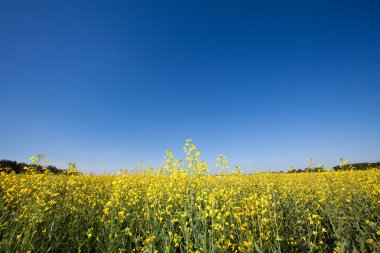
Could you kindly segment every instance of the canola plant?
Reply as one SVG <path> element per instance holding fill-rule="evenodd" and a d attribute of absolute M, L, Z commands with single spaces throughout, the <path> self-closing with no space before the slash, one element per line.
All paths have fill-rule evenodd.
<path fill-rule="evenodd" d="M 167 152 L 164 168 L 156 171 L 151 170 L 139 173 L 120 173 L 116 175 L 56 175 L 36 173 L 14 174 L 0 173 L 0 252 L 227 252 L 380 252 L 380 170 L 356 171 L 334 171 L 310 173 L 258 173 L 244 176 L 239 169 L 228 174 L 208 175 L 207 164 L 198 160 L 199 152 L 189 141 L 184 148 L 187 155 L 185 162 L 175 159 L 171 152 Z M 223 157 L 219 157 L 219 164 L 226 173 L 228 168 Z"/>

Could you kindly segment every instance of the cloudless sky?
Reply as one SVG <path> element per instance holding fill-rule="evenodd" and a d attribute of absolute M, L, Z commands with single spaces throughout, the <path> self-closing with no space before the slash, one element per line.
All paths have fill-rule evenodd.
<path fill-rule="evenodd" d="M 297 168 L 306 168 L 308 155 L 318 162 L 333 167 L 342 156 L 352 162 L 375 162 L 380 160 L 380 2 L 375 0 L 352 1 L 94 1 L 14 1 L 0 2 L 0 158 L 22 161 L 37 153 L 43 153 L 56 165 L 62 168 L 70 161 L 77 162 L 81 171 L 100 173 L 132 168 L 142 160 L 144 164 L 161 167 L 165 149 L 170 148 L 178 158 L 183 158 L 182 146 L 187 138 L 192 138 L 205 160 L 213 167 L 218 154 L 226 154 L 231 166 L 240 165 L 248 173 L 254 166 L 260 169 L 286 170 L 291 164 Z"/>

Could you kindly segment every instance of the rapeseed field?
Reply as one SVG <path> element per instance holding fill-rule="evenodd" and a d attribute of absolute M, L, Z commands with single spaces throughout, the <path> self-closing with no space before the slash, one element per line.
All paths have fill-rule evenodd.
<path fill-rule="evenodd" d="M 54 175 L 47 173 L 8 174 L 1 171 L 0 180 L 0 252 L 6 252 L 380 252 L 380 170 L 356 171 L 333 171 L 310 173 L 270 173 L 242 174 L 239 170 L 209 176 L 207 165 L 198 159 L 199 153 L 193 144 L 185 145 L 186 167 L 168 151 L 164 168 L 156 171 L 150 170 L 139 173 L 120 173 L 116 175 Z M 224 159 L 219 157 L 220 166 L 227 169 Z"/>

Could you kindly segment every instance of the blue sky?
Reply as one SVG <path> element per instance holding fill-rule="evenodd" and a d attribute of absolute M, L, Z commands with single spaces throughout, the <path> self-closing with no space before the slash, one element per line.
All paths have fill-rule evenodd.
<path fill-rule="evenodd" d="M 24 161 L 36 153 L 44 153 L 52 163 L 61 167 L 71 161 L 77 162 L 81 171 L 100 173 L 126 168 L 131 169 L 141 161 L 156 167 L 161 167 L 165 149 L 170 148 L 177 157 L 183 157 L 182 146 L 187 138 L 192 138 L 206 161 L 213 165 L 217 156 L 222 153 L 227 156 L 231 165 L 240 165 L 248 173 L 253 166 L 262 169 L 285 169 L 291 165 L 297 168 L 306 168 L 308 155 L 329 166 L 336 165 L 342 156 L 353 162 L 380 161 L 380 98 L 380 5 L 378 1 L 331 1 L 1 1 L 0 6 L 0 79 L 1 96 L 0 115 L 0 158 Z"/>

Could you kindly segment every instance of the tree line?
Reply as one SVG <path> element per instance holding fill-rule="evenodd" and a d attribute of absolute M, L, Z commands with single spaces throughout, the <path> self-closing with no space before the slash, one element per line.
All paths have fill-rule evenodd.
<path fill-rule="evenodd" d="M 331 168 L 331 170 L 336 171 L 358 170 L 379 169 L 380 169 L 380 162 L 371 163 L 367 162 L 360 162 L 362 163 L 343 164 L 337 165 Z M 298 169 L 290 168 L 288 169 L 288 173 L 292 173 L 313 172 L 320 172 L 330 170 L 323 166 L 318 166 L 312 167 L 310 166 L 303 169 Z"/>
<path fill-rule="evenodd" d="M 3 159 L 4 160 L 0 160 L 0 171 L 3 171 L 7 173 L 13 173 L 11 172 L 18 174 L 26 173 L 28 170 L 28 168 L 34 168 L 36 172 L 38 172 L 42 173 L 46 170 L 47 170 L 51 173 L 56 174 L 60 174 L 65 173 L 66 170 L 59 169 L 55 166 L 51 165 L 43 166 L 35 164 L 29 164 L 22 162 L 20 163 L 16 161 L 9 160 Z"/>
<path fill-rule="evenodd" d="M 43 166 L 35 164 L 29 164 L 22 162 L 13 161 L 4 159 L 0 161 L 0 171 L 8 173 L 14 173 L 18 174 L 27 173 L 29 168 L 33 168 L 37 172 L 42 173 L 46 170 L 53 174 L 81 174 L 76 169 L 76 164 L 70 163 L 68 169 L 66 170 L 59 169 L 55 166 L 51 165 Z M 376 169 L 380 169 L 380 162 L 371 163 L 365 162 L 359 163 L 345 163 L 332 167 L 332 170 L 336 171 L 353 170 L 361 170 Z M 308 167 L 301 169 L 289 168 L 287 173 L 319 172 L 329 170 L 323 165 L 313 166 L 313 163 L 310 163 Z"/>

